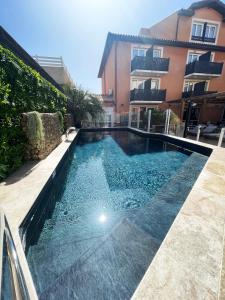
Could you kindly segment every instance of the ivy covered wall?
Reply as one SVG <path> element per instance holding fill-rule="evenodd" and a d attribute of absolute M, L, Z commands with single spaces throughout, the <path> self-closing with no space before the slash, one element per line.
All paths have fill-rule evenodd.
<path fill-rule="evenodd" d="M 66 112 L 67 102 L 66 96 L 57 89 L 37 72 L 27 65 L 10 51 L 0 45 L 0 179 L 7 175 L 21 165 L 25 156 L 25 149 L 26 139 L 20 125 L 21 119 L 21 113 L 32 111 L 47 112 L 47 113 L 60 111 L 64 114 Z"/>

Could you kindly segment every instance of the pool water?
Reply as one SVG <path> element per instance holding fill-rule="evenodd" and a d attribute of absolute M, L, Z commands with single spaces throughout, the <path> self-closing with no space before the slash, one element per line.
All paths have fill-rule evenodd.
<path fill-rule="evenodd" d="M 175 218 L 207 159 L 203 155 L 184 150 L 173 145 L 159 140 L 142 137 L 127 131 L 114 131 L 110 132 L 82 132 L 79 137 L 71 156 L 65 165 L 51 192 L 45 200 L 49 210 L 45 218 L 44 225 L 39 228 L 38 237 L 29 247 L 27 255 L 28 262 L 40 299 L 129 299 L 132 295 L 143 276 Z"/>

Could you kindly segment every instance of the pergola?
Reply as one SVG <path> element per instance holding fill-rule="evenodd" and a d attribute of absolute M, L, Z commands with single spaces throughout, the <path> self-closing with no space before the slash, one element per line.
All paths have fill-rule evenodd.
<path fill-rule="evenodd" d="M 197 108 L 201 109 L 200 112 L 200 121 L 207 121 L 207 118 L 210 116 L 212 117 L 214 122 L 218 122 L 222 121 L 224 115 L 225 101 L 225 91 L 221 92 L 207 94 L 196 96 L 192 96 L 188 98 L 184 98 L 170 101 L 168 102 L 168 106 L 175 110 L 181 119 L 183 119 L 183 114 L 184 112 L 187 108 L 189 102 L 195 103 Z M 208 119 L 209 122 L 211 120 L 209 119 Z"/>

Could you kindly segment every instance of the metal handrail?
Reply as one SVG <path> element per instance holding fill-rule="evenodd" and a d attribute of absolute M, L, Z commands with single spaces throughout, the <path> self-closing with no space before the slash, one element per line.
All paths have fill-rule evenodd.
<path fill-rule="evenodd" d="M 0 210 L 0 247 L 1 251 L 0 256 L 0 299 L 6 299 L 3 293 L 3 289 L 2 285 L 3 281 L 3 277 L 4 263 L 6 263 L 4 260 L 4 253 L 7 257 L 8 263 L 9 263 L 10 275 L 8 279 L 10 282 L 11 293 L 14 300 L 30 300 L 30 298 L 27 287 L 21 267 L 19 261 L 17 253 L 14 242 L 12 236 L 5 214 Z"/>

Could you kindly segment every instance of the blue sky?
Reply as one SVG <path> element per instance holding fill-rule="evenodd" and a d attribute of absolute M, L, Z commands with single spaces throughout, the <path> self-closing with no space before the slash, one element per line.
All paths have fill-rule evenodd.
<path fill-rule="evenodd" d="M 148 27 L 157 22 L 168 15 L 181 8 L 188 7 L 193 1 L 185 0 L 183 1 L 177 0 L 72 0 L 0 0 L 1 6 L 1 24 L 17 41 L 28 53 L 32 55 L 36 54 L 50 56 L 62 56 L 68 68 L 71 75 L 77 84 L 93 92 L 101 93 L 101 83 L 97 76 L 106 38 L 108 31 L 119 33 L 138 34 L 140 27 Z"/>

